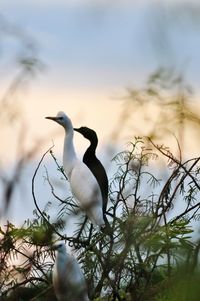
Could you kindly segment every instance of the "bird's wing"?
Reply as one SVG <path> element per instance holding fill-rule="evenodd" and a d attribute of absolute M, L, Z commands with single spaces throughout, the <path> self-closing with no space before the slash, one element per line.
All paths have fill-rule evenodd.
<path fill-rule="evenodd" d="M 72 283 L 80 284 L 85 284 L 85 279 L 82 270 L 81 270 L 79 265 L 76 260 L 73 256 L 68 254 L 67 268 L 66 269 L 71 276 L 70 277 L 70 281 L 71 279 Z"/>
<path fill-rule="evenodd" d="M 96 203 L 102 206 L 102 198 L 100 188 L 95 178 L 92 173 L 89 169 L 83 162 L 79 161 L 78 161 L 74 168 L 73 168 L 70 179 L 70 183 L 72 192 L 75 197 L 80 203 L 80 204 L 83 208 L 86 207 L 92 203 Z"/>
<path fill-rule="evenodd" d="M 92 223 L 101 226 L 104 224 L 103 216 L 102 203 L 103 203 L 102 196 L 99 185 L 96 179 L 88 167 L 81 161 L 77 161 L 74 168 L 72 170 L 70 178 L 70 182 L 71 190 L 74 196 L 77 200 L 82 208 L 90 219 Z"/>

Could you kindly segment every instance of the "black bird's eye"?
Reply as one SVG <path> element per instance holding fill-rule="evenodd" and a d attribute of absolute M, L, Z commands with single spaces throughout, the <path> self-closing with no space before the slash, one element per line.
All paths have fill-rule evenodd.
<path fill-rule="evenodd" d="M 63 117 L 59 117 L 58 119 L 59 121 L 63 121 Z"/>

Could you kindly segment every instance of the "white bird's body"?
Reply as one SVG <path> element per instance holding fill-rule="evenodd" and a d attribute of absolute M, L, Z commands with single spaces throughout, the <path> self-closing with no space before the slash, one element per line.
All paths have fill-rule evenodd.
<path fill-rule="evenodd" d="M 73 256 L 67 253 L 65 243 L 60 243 L 53 248 L 57 251 L 56 258 L 53 270 L 53 285 L 56 297 L 57 297 L 58 301 L 89 301 L 87 290 L 86 282 L 83 274 L 77 262 Z"/>
<path fill-rule="evenodd" d="M 63 126 L 65 130 L 65 135 L 63 157 L 63 166 L 69 180 L 72 193 L 82 209 L 85 211 L 92 223 L 97 225 L 101 227 L 104 223 L 102 205 L 103 201 L 99 185 L 96 179 L 86 164 L 79 160 L 75 152 L 73 142 L 73 135 L 74 133 L 73 126 L 70 119 L 63 112 L 59 112 L 56 117 L 45 117 L 51 119 L 57 122 Z"/>

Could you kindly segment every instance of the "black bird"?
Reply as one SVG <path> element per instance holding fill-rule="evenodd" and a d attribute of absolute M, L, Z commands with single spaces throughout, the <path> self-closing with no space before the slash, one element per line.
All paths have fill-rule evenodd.
<path fill-rule="evenodd" d="M 105 219 L 106 208 L 107 206 L 108 196 L 108 178 L 105 169 L 102 164 L 98 159 L 96 156 L 96 150 L 98 143 L 98 139 L 97 135 L 95 131 L 87 127 L 81 127 L 79 128 L 74 128 L 74 130 L 80 133 L 87 139 L 90 141 L 90 145 L 87 149 L 83 157 L 83 161 L 88 167 L 91 171 L 95 177 L 100 187 L 101 192 L 103 200 L 103 213 Z"/>

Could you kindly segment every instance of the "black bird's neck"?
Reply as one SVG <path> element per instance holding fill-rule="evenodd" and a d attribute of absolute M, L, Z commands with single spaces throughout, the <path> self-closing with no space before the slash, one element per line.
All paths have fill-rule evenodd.
<path fill-rule="evenodd" d="M 90 139 L 90 145 L 87 150 L 86 152 L 90 153 L 91 154 L 95 155 L 96 150 L 98 142 L 98 140 L 95 136 L 95 139 L 94 136 L 92 142 Z"/>

